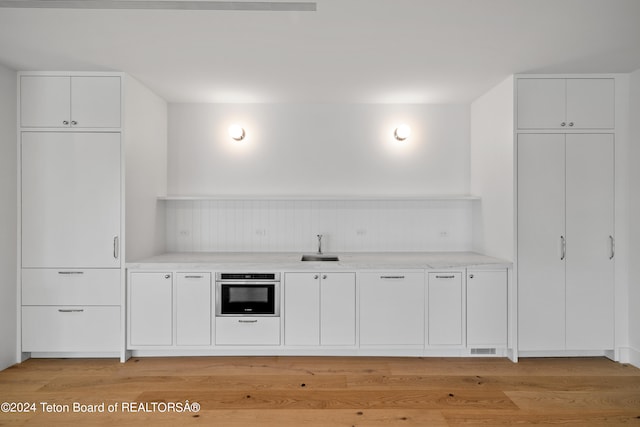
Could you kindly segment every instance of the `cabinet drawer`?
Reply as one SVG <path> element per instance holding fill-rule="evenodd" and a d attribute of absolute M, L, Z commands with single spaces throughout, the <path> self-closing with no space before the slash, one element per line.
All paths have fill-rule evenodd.
<path fill-rule="evenodd" d="M 216 345 L 280 345 L 280 317 L 216 317 Z"/>
<path fill-rule="evenodd" d="M 22 269 L 22 305 L 121 305 L 120 269 Z"/>
<path fill-rule="evenodd" d="M 22 307 L 22 351 L 29 352 L 110 352 L 119 351 L 121 346 L 120 331 L 120 307 L 52 306 L 46 307 Z"/>

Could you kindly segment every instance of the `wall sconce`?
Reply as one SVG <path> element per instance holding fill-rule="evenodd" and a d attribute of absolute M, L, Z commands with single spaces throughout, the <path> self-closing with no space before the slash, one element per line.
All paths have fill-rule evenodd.
<path fill-rule="evenodd" d="M 239 125 L 235 124 L 230 126 L 228 131 L 231 138 L 237 141 L 240 141 L 244 139 L 246 135 L 245 130 Z"/>
<path fill-rule="evenodd" d="M 405 124 L 402 124 L 395 129 L 394 134 L 395 139 L 399 141 L 403 141 L 407 139 L 410 135 L 411 134 L 411 130 L 409 126 Z"/>

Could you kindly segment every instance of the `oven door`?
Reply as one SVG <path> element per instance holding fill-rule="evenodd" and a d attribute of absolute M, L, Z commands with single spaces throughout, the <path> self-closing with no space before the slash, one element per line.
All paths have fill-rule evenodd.
<path fill-rule="evenodd" d="M 216 316 L 279 316 L 279 283 L 232 282 L 220 282 L 216 284 Z"/>

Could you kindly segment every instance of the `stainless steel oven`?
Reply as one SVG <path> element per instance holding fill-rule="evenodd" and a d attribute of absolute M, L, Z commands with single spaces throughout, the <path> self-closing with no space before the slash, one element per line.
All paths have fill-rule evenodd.
<path fill-rule="evenodd" d="M 216 316 L 267 316 L 276 317 L 280 315 L 280 273 L 216 273 Z"/>

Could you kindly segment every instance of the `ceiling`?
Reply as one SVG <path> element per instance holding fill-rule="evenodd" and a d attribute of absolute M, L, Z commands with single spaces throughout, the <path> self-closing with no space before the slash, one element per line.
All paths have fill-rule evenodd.
<path fill-rule="evenodd" d="M 0 8 L 0 63 L 16 70 L 117 70 L 131 74 L 169 102 L 254 103 L 468 103 L 513 73 L 575 73 L 630 72 L 640 68 L 640 0 L 316 0 L 317 12 L 200 10 L 104 10 Z"/>

